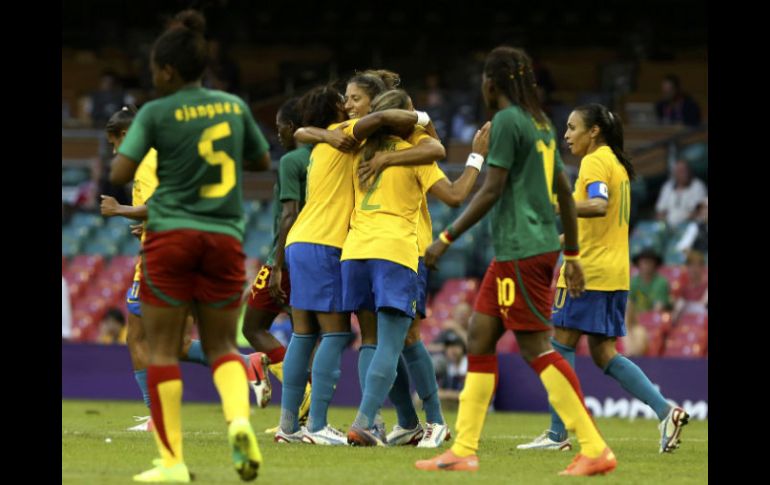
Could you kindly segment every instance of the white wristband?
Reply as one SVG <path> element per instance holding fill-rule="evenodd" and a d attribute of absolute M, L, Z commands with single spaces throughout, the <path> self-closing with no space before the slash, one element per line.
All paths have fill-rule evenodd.
<path fill-rule="evenodd" d="M 426 111 L 422 111 L 414 110 L 417 115 L 417 125 L 424 126 L 425 126 L 431 121 L 429 116 Z"/>
<path fill-rule="evenodd" d="M 485 160 L 483 156 L 477 153 L 471 153 L 468 157 L 466 162 L 466 166 L 469 166 L 475 168 L 480 172 L 482 167 Z"/>

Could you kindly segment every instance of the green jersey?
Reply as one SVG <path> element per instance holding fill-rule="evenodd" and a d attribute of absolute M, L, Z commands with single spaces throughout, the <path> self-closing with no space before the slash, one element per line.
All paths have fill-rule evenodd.
<path fill-rule="evenodd" d="M 556 177 L 564 168 L 558 149 L 555 131 L 549 122 L 544 125 L 537 123 L 533 117 L 515 104 L 500 111 L 493 117 L 489 145 L 488 164 L 508 170 L 504 192 L 491 211 L 492 233 L 496 259 L 501 262 L 525 258 L 559 250 L 560 246 L 555 220 L 554 199 L 553 193 Z"/>
<path fill-rule="evenodd" d="M 157 174 L 159 186 L 148 203 L 148 230 L 155 231 L 188 229 L 227 234 L 242 241 L 245 223 L 243 210 L 242 169 L 244 159 L 251 161 L 260 159 L 269 147 L 246 104 L 239 97 L 220 91 L 196 87 L 189 87 L 148 103 L 139 111 L 119 149 L 119 153 L 135 161 L 141 161 L 151 147 L 158 151 Z"/>
<path fill-rule="evenodd" d="M 670 294 L 668 281 L 661 274 L 656 274 L 649 283 L 645 282 L 639 274 L 631 279 L 630 286 L 629 300 L 633 302 L 636 311 L 641 312 L 652 310 L 657 303 L 661 303 L 665 309 L 670 306 Z"/>
<path fill-rule="evenodd" d="M 272 248 L 267 258 L 266 265 L 273 266 L 274 258 L 279 234 L 282 209 L 282 203 L 288 201 L 298 201 L 300 211 L 305 204 L 307 169 L 310 162 L 310 156 L 313 145 L 301 145 L 295 149 L 287 153 L 280 159 L 278 171 L 278 180 L 274 187 L 273 202 L 273 214 L 274 218 L 273 231 L 273 241 Z"/>

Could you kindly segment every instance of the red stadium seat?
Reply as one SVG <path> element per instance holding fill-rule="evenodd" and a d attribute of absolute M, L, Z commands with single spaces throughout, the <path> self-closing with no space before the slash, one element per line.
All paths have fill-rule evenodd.
<path fill-rule="evenodd" d="M 588 337 L 583 335 L 580 339 L 576 348 L 576 355 L 585 356 L 590 356 L 590 352 L 588 342 Z"/>
<path fill-rule="evenodd" d="M 637 323 L 646 329 L 648 340 L 647 350 L 645 356 L 659 356 L 663 348 L 665 337 L 671 326 L 671 321 L 670 314 L 666 312 L 660 312 L 650 311 L 637 314 Z"/>
<path fill-rule="evenodd" d="M 708 334 L 707 330 L 704 326 L 696 325 L 685 325 L 677 324 L 670 333 L 666 341 L 664 350 L 662 355 L 668 357 L 701 357 L 706 354 L 708 339 Z"/>
<path fill-rule="evenodd" d="M 699 313 L 683 313 L 679 318 L 676 324 L 677 327 L 681 326 L 694 327 L 701 327 L 707 330 L 708 328 L 708 315 L 705 313 Z"/>

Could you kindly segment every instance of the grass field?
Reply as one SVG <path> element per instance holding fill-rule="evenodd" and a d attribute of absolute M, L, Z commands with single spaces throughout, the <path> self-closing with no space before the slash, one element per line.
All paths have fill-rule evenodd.
<path fill-rule="evenodd" d="M 597 419 L 600 429 L 618 457 L 619 462 L 617 470 L 606 477 L 574 478 L 555 475 L 571 461 L 573 452 L 524 452 L 516 450 L 516 445 L 538 434 L 549 425 L 546 414 L 490 413 L 486 422 L 479 453 L 481 468 L 478 473 L 448 472 L 423 472 L 412 468 L 415 460 L 433 456 L 435 451 L 408 447 L 386 448 L 337 448 L 306 445 L 279 445 L 261 431 L 278 423 L 279 407 L 273 404 L 265 410 L 253 410 L 252 418 L 265 460 L 256 483 L 350 483 L 446 484 L 451 483 L 516 483 L 533 484 L 589 482 L 635 484 L 703 484 L 708 482 L 708 422 L 692 421 L 684 430 L 682 448 L 673 454 L 659 455 L 657 447 L 658 433 L 656 422 L 644 420 Z M 62 484 L 132 484 L 131 476 L 151 467 L 151 460 L 158 455 L 151 434 L 124 431 L 133 424 L 132 415 L 146 415 L 147 411 L 140 402 L 86 401 L 62 400 Z M 230 462 L 222 411 L 217 404 L 184 404 L 183 413 L 185 459 L 198 484 L 223 483 L 241 483 Z M 352 408 L 332 408 L 329 422 L 345 431 L 356 413 Z M 395 423 L 395 414 L 389 408 L 382 413 L 389 428 Z M 456 413 L 446 413 L 448 421 L 454 427 Z"/>

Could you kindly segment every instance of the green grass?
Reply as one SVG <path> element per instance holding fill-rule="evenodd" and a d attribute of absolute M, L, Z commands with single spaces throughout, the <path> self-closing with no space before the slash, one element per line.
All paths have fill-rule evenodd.
<path fill-rule="evenodd" d="M 444 484 L 453 483 L 575 483 L 590 482 L 636 484 L 700 484 L 708 482 L 708 422 L 694 421 L 684 429 L 682 448 L 673 454 L 659 455 L 657 447 L 658 434 L 656 422 L 645 420 L 597 419 L 600 429 L 618 457 L 619 465 L 615 472 L 603 478 L 568 478 L 555 475 L 571 461 L 573 453 L 517 451 L 515 446 L 538 434 L 549 425 L 546 414 L 490 413 L 487 418 L 479 452 L 481 467 L 479 473 L 445 472 L 422 472 L 413 468 L 414 460 L 432 457 L 436 451 L 408 447 L 388 448 L 338 448 L 304 445 L 279 445 L 261 431 L 278 423 L 279 407 L 274 404 L 265 410 L 253 410 L 252 419 L 265 460 L 256 483 L 350 483 Z M 128 484 L 133 475 L 151 467 L 150 461 L 158 455 L 151 434 L 124 431 L 133 424 L 132 415 L 146 415 L 148 410 L 139 402 L 91 401 L 62 401 L 62 484 Z M 231 464 L 221 407 L 216 404 L 184 404 L 183 415 L 185 460 L 199 484 L 241 483 Z M 332 408 L 329 421 L 344 430 L 348 427 L 356 411 L 350 408 Z M 395 414 L 389 409 L 382 413 L 389 428 L 395 423 Z M 454 426 L 456 414 L 447 412 L 448 423 Z"/>

